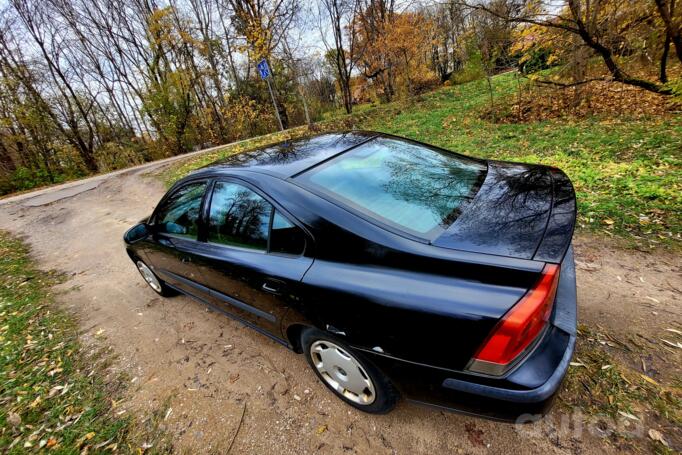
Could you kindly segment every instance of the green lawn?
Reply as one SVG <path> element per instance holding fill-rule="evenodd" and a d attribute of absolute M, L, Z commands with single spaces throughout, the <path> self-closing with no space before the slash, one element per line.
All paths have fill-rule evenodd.
<path fill-rule="evenodd" d="M 482 80 L 443 89 L 411 99 L 362 110 L 349 116 L 341 115 L 317 125 L 321 130 L 344 129 L 352 127 L 391 133 L 430 143 L 476 157 L 548 164 L 562 168 L 573 181 L 577 191 L 580 227 L 623 237 L 640 245 L 665 244 L 680 244 L 682 233 L 682 114 L 647 119 L 622 117 L 563 118 L 539 122 L 515 124 L 497 124 L 481 117 L 489 102 L 486 82 Z M 217 152 L 174 167 L 163 175 L 169 184 L 192 169 L 227 155 L 286 138 L 310 134 L 305 127 L 260 137 L 236 147 L 229 146 Z M 516 85 L 514 74 L 508 73 L 494 78 L 495 103 L 502 106 L 513 98 Z"/>
<path fill-rule="evenodd" d="M 54 307 L 48 288 L 59 281 L 59 276 L 37 270 L 28 257 L 28 250 L 23 243 L 0 231 L 0 453 L 26 453 L 43 449 L 55 453 L 101 452 L 115 450 L 130 452 L 135 450 L 124 442 L 129 430 L 129 420 L 118 416 L 113 410 L 121 384 L 105 384 L 102 373 L 106 366 L 107 357 L 102 353 L 84 355 L 77 339 L 77 327 L 71 318 Z"/>

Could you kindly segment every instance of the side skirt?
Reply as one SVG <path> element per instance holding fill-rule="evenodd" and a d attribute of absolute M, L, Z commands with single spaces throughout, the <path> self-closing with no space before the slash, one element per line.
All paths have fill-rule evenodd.
<path fill-rule="evenodd" d="M 181 276 L 166 270 L 159 270 L 157 272 L 170 277 L 202 292 L 208 294 L 242 310 L 246 311 L 256 316 L 267 320 L 273 323 L 277 321 L 276 317 L 241 301 L 221 293 Z"/>
<path fill-rule="evenodd" d="M 276 336 L 249 322 L 212 304 L 204 299 L 189 292 L 167 283 L 164 283 L 169 287 L 184 295 L 196 301 L 209 307 L 213 311 L 227 316 L 234 320 L 243 324 L 244 325 L 290 349 L 293 350 L 293 346 L 288 341 Z"/>

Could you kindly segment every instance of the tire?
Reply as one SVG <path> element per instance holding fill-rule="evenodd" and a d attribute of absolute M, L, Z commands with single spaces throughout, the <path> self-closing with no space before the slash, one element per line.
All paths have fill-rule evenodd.
<path fill-rule="evenodd" d="M 344 342 L 317 329 L 310 328 L 303 331 L 301 335 L 301 345 L 308 364 L 318 377 L 335 395 L 348 404 L 364 412 L 378 414 L 384 414 L 393 409 L 399 397 L 398 393 L 387 377 L 374 365 L 347 346 Z"/>
<path fill-rule="evenodd" d="M 135 263 L 138 270 L 145 281 L 149 286 L 153 290 L 158 294 L 164 297 L 170 297 L 179 294 L 175 290 L 171 288 L 162 280 L 141 260 L 137 259 Z"/>

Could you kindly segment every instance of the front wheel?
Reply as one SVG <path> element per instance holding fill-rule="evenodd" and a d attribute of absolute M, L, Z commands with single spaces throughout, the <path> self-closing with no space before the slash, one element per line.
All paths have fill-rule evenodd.
<path fill-rule="evenodd" d="M 144 279 L 147 283 L 155 292 L 164 297 L 168 297 L 176 295 L 178 293 L 169 287 L 161 280 L 154 273 L 143 261 L 137 259 L 136 264 L 138 270 Z"/>
<path fill-rule="evenodd" d="M 361 358 L 342 342 L 316 329 L 307 329 L 302 333 L 301 342 L 307 361 L 313 370 L 326 386 L 345 402 L 358 409 L 370 413 L 388 413 L 395 405 L 398 398 L 398 393 L 385 375 L 369 362 Z"/>

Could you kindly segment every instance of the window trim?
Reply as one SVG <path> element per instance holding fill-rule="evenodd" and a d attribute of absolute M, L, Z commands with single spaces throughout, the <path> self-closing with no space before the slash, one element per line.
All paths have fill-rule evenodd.
<path fill-rule="evenodd" d="M 164 196 L 157 205 L 149 218 L 150 222 L 150 226 L 154 227 L 154 235 L 162 235 L 181 240 L 192 242 L 197 242 L 201 240 L 204 222 L 204 207 L 206 203 L 207 194 L 207 190 L 212 187 L 212 183 L 209 178 L 201 177 L 175 184 Z M 194 239 L 175 234 L 163 232 L 159 232 L 155 227 L 159 225 L 157 220 L 159 209 L 163 206 L 165 202 L 183 188 L 189 185 L 197 184 L 198 183 L 205 183 L 206 185 L 200 202 L 199 215 L 197 222 L 197 235 Z"/>
<path fill-rule="evenodd" d="M 311 236 L 307 230 L 285 209 L 271 197 L 262 190 L 250 182 L 235 176 L 220 176 L 212 178 L 208 189 L 211 191 L 205 194 L 205 205 L 202 209 L 201 215 L 205 222 L 203 223 L 204 227 L 203 237 L 200 236 L 201 241 L 209 245 L 248 252 L 272 255 L 291 258 L 295 258 L 304 257 L 308 251 Z M 208 232 L 210 221 L 210 212 L 215 184 L 222 182 L 231 183 L 242 186 L 254 192 L 272 206 L 268 224 L 268 232 L 267 245 L 265 250 L 242 247 L 212 242 L 208 241 Z M 304 247 L 302 252 L 298 254 L 292 254 L 273 252 L 270 251 L 270 243 L 273 220 L 275 211 L 279 211 L 280 214 L 304 233 Z"/>

